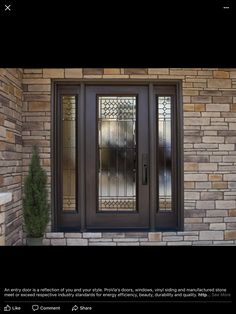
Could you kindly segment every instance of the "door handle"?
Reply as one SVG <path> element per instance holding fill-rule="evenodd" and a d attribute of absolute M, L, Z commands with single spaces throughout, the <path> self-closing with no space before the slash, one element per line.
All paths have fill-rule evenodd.
<path fill-rule="evenodd" d="M 146 154 L 142 154 L 142 185 L 147 185 L 148 183 L 148 155 Z"/>

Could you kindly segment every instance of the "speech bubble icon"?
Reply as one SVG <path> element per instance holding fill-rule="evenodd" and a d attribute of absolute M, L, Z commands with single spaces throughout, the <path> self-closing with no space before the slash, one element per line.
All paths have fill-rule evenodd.
<path fill-rule="evenodd" d="M 33 311 L 37 311 L 39 309 L 39 305 L 32 305 L 32 309 Z"/>

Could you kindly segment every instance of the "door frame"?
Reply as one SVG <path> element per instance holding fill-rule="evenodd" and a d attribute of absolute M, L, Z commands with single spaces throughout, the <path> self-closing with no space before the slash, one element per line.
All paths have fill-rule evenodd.
<path fill-rule="evenodd" d="M 62 86 L 80 86 L 80 100 L 81 110 L 79 118 L 78 116 L 80 126 L 79 128 L 81 132 L 77 132 L 77 142 L 80 142 L 81 148 L 85 153 L 84 137 L 85 135 L 83 131 L 85 126 L 84 120 L 85 116 L 84 107 L 85 109 L 85 85 L 101 86 L 105 85 L 118 86 L 122 85 L 133 86 L 137 85 L 148 86 L 149 92 L 149 117 L 153 114 L 154 86 L 170 86 L 175 87 L 176 103 L 176 117 L 178 125 L 178 134 L 176 131 L 176 148 L 178 158 L 176 162 L 176 200 L 175 205 L 177 213 L 177 219 L 176 226 L 169 228 L 168 226 L 161 228 L 155 226 L 155 221 L 157 201 L 153 196 L 155 191 L 154 176 L 150 176 L 150 205 L 150 226 L 149 231 L 180 231 L 184 230 L 184 197 L 183 148 L 183 112 L 182 89 L 182 80 L 136 79 L 127 80 L 119 79 L 82 79 L 78 80 L 64 79 L 52 79 L 51 112 L 51 157 L 52 155 L 51 170 L 52 175 L 51 186 L 52 231 L 56 232 L 60 231 L 67 231 L 66 228 L 62 230 L 59 227 L 59 223 L 57 210 L 59 205 L 58 192 L 57 186 L 58 182 L 58 145 L 58 118 L 56 115 L 57 111 L 58 89 Z M 85 212 L 85 177 L 82 170 L 85 169 L 85 157 L 83 152 L 78 165 L 80 171 L 82 186 L 78 205 L 81 213 L 81 217 L 80 230 L 69 228 L 69 231 L 82 232 L 86 231 Z M 151 174 L 155 168 L 155 155 L 152 151 L 155 140 L 155 132 L 153 128 L 153 120 L 149 119 L 149 132 L 150 140 L 149 155 L 150 159 L 149 168 Z M 116 232 L 118 230 L 114 229 L 112 231 Z"/>

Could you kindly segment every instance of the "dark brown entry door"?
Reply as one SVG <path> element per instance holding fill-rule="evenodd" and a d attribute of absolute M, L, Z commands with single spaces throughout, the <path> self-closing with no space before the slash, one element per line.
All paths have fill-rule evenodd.
<path fill-rule="evenodd" d="M 148 153 L 149 149 L 148 124 L 148 87 L 142 86 L 87 86 L 85 92 L 85 98 L 86 104 L 85 108 L 86 138 L 86 157 L 86 225 L 87 229 L 133 229 L 138 228 L 149 229 L 149 157 Z"/>

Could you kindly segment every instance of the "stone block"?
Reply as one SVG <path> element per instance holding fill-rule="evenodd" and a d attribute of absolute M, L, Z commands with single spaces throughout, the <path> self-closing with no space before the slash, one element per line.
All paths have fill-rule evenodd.
<path fill-rule="evenodd" d="M 208 88 L 218 88 L 222 89 L 227 88 L 231 88 L 231 85 L 232 83 L 230 79 L 208 79 Z"/>
<path fill-rule="evenodd" d="M 209 174 L 209 180 L 212 181 L 221 181 L 222 179 L 222 175 L 218 174 Z"/>
<path fill-rule="evenodd" d="M 219 112 L 226 111 L 230 111 L 230 105 L 228 104 L 207 104 L 206 107 L 206 111 L 212 111 L 210 112 L 219 111 Z"/>
<path fill-rule="evenodd" d="M 65 238 L 82 238 L 82 233 L 76 232 L 78 233 L 65 233 Z"/>
<path fill-rule="evenodd" d="M 236 222 L 236 217 L 225 217 L 224 220 L 224 222 Z"/>
<path fill-rule="evenodd" d="M 195 174 L 184 174 L 184 181 L 207 181 L 208 177 L 207 178 L 207 174 L 197 174 L 193 173 Z"/>
<path fill-rule="evenodd" d="M 50 103 L 46 102 L 40 102 L 37 101 L 33 102 L 29 102 L 28 107 L 29 105 L 29 111 L 40 111 L 44 112 L 46 111 L 50 111 Z"/>
<path fill-rule="evenodd" d="M 236 181 L 236 173 L 234 174 L 230 173 L 232 174 L 224 174 L 223 177 L 223 181 Z"/>
<path fill-rule="evenodd" d="M 184 182 L 184 189 L 194 189 L 194 182 Z"/>
<path fill-rule="evenodd" d="M 236 188 L 236 181 L 232 182 L 228 182 L 228 188 L 232 189 L 230 188 Z"/>
<path fill-rule="evenodd" d="M 232 222 L 234 223 L 227 223 L 227 230 L 236 230 L 236 222 Z"/>
<path fill-rule="evenodd" d="M 219 246 L 235 246 L 234 241 L 213 241 L 213 244 Z"/>
<path fill-rule="evenodd" d="M 201 103 L 197 104 L 194 104 L 194 110 L 195 112 L 199 112 L 206 111 L 206 105 Z"/>
<path fill-rule="evenodd" d="M 236 71 L 230 71 L 230 78 L 236 78 Z"/>
<path fill-rule="evenodd" d="M 232 151 L 235 149 L 235 144 L 219 144 L 219 150 Z"/>
<path fill-rule="evenodd" d="M 228 211 L 226 210 L 215 210 L 211 209 L 213 210 L 207 210 L 206 213 L 206 217 L 224 217 L 228 216 Z"/>
<path fill-rule="evenodd" d="M 39 74 L 43 72 L 43 70 L 38 68 L 36 69 L 24 69 L 23 72 L 29 74 L 37 74 L 35 73 Z"/>
<path fill-rule="evenodd" d="M 4 246 L 5 244 L 5 237 L 6 236 L 2 235 L 0 237 L 0 246 Z"/>
<path fill-rule="evenodd" d="M 228 183 L 226 182 L 212 182 L 212 188 L 215 189 L 227 189 L 228 187 Z"/>
<path fill-rule="evenodd" d="M 225 233 L 225 240 L 236 240 L 236 230 L 226 230 Z"/>
<path fill-rule="evenodd" d="M 235 145 L 236 141 L 236 136 L 226 136 L 225 139 L 225 143 L 234 143 Z"/>
<path fill-rule="evenodd" d="M 143 238 L 148 237 L 148 232 L 126 232 L 125 234 L 125 238 Z"/>
<path fill-rule="evenodd" d="M 230 96 L 217 96 L 213 97 L 213 103 L 219 104 L 221 103 L 225 104 L 232 103 L 232 95 Z"/>
<path fill-rule="evenodd" d="M 201 143 L 201 137 L 199 136 L 184 136 L 184 143 Z"/>
<path fill-rule="evenodd" d="M 185 218 L 205 217 L 205 210 L 201 209 L 185 209 Z"/>
<path fill-rule="evenodd" d="M 119 75 L 120 73 L 120 69 L 118 68 L 104 68 L 104 75 L 107 75 L 105 74 L 110 75 L 114 75 L 112 74 L 116 75 Z"/>
<path fill-rule="evenodd" d="M 192 199 L 190 200 L 196 200 L 200 199 L 200 193 L 198 192 L 189 191 L 185 191 L 184 194 L 184 199 L 188 200 Z"/>
<path fill-rule="evenodd" d="M 229 123 L 229 130 L 236 130 L 236 123 Z"/>
<path fill-rule="evenodd" d="M 186 154 L 185 152 L 184 161 L 185 162 L 200 162 L 198 163 L 205 162 L 209 162 L 209 156 L 190 156 L 186 155 Z"/>
<path fill-rule="evenodd" d="M 65 78 L 82 78 L 83 76 L 83 72 L 81 68 L 66 68 L 65 71 Z"/>
<path fill-rule="evenodd" d="M 115 233 L 104 232 L 103 234 L 102 232 L 102 237 L 105 238 L 125 238 L 125 233 L 123 232 L 118 232 L 120 233 L 114 232 Z"/>
<path fill-rule="evenodd" d="M 131 238 L 113 238 L 113 241 L 116 242 L 134 242 L 139 241 L 139 238 L 135 238 L 129 237 Z"/>
<path fill-rule="evenodd" d="M 218 200 L 216 199 L 220 200 L 223 199 L 223 192 L 207 192 L 203 191 L 205 192 L 201 192 L 201 200 Z"/>
<path fill-rule="evenodd" d="M 148 70 L 148 74 L 155 75 L 168 75 L 169 73 L 169 69 L 167 68 L 149 68 Z"/>
<path fill-rule="evenodd" d="M 212 101 L 212 97 L 210 96 L 193 96 L 192 98 L 192 102 L 195 103 L 201 103 L 205 104 L 213 102 Z"/>
<path fill-rule="evenodd" d="M 199 240 L 223 240 L 224 238 L 224 232 L 222 231 L 200 231 Z"/>
<path fill-rule="evenodd" d="M 46 84 L 50 85 L 51 83 L 50 79 L 36 78 L 24 78 L 23 81 L 23 89 L 25 85 L 26 91 L 28 91 L 27 85 L 39 85 L 41 84 L 48 85 Z"/>
<path fill-rule="evenodd" d="M 234 210 L 229 210 L 229 216 L 234 217 L 236 217 L 236 209 L 232 209 Z"/>
<path fill-rule="evenodd" d="M 13 143 L 15 143 L 15 136 L 14 132 L 8 131 L 7 129 L 6 134 L 6 142 Z"/>
<path fill-rule="evenodd" d="M 184 220 L 185 224 L 189 224 L 202 223 L 203 221 L 203 219 L 201 218 L 185 218 Z"/>
<path fill-rule="evenodd" d="M 196 202 L 196 209 L 214 209 L 215 207 L 215 202 L 210 200 L 200 200 Z"/>
<path fill-rule="evenodd" d="M 84 68 L 83 71 L 83 75 L 103 75 L 103 70 L 104 72 L 103 68 Z"/>
<path fill-rule="evenodd" d="M 200 238 L 198 236 L 184 236 L 184 241 L 196 241 Z"/>
<path fill-rule="evenodd" d="M 6 128 L 2 126 L 0 126 L 0 137 L 4 139 L 6 136 Z"/>
<path fill-rule="evenodd" d="M 183 241 L 183 236 L 165 236 L 163 233 L 163 240 L 164 242 L 179 241 Z"/>
<path fill-rule="evenodd" d="M 64 233 L 62 232 L 50 232 L 45 234 L 46 238 L 50 239 L 57 238 L 64 238 Z"/>
<path fill-rule="evenodd" d="M 50 69 L 43 69 L 43 77 L 46 78 L 64 78 L 65 72 L 64 74 L 64 69 L 52 69 L 48 68 Z"/>
<path fill-rule="evenodd" d="M 83 233 L 83 238 L 88 238 L 86 239 L 93 238 L 101 238 L 102 237 L 102 233 L 100 232 L 95 232 L 91 233 L 92 232 L 88 233 Z"/>
<path fill-rule="evenodd" d="M 230 77 L 230 73 L 231 72 L 227 71 L 215 70 L 217 71 L 213 71 L 213 77 L 219 79 L 223 79 L 228 78 Z"/>
<path fill-rule="evenodd" d="M 40 85 L 33 84 L 35 85 L 28 85 L 28 91 L 31 92 L 31 91 L 34 92 L 50 92 L 51 88 L 51 85 L 47 85 L 49 84 L 45 85 L 39 84 Z"/>
<path fill-rule="evenodd" d="M 199 163 L 199 171 L 216 171 L 217 169 L 217 163 Z"/>
<path fill-rule="evenodd" d="M 191 125 L 189 126 L 200 125 L 198 126 L 205 125 L 210 125 L 210 118 L 203 118 L 199 117 L 201 118 L 195 117 L 197 118 L 184 118 L 184 125 L 186 126 Z"/>
<path fill-rule="evenodd" d="M 194 110 L 194 104 L 183 104 L 183 111 L 186 112 L 193 112 Z"/>
<path fill-rule="evenodd" d="M 49 246 L 50 244 L 50 240 L 48 239 L 43 239 L 42 244 L 45 246 Z"/>
<path fill-rule="evenodd" d="M 203 222 L 206 223 L 222 223 L 223 221 L 223 217 L 212 217 L 210 218 L 203 218 Z"/>
<path fill-rule="evenodd" d="M 149 241 L 161 241 L 162 239 L 162 233 L 154 232 L 150 232 L 149 234 L 148 232 L 148 237 Z"/>
<path fill-rule="evenodd" d="M 67 245 L 70 246 L 87 246 L 88 244 L 88 240 L 86 239 L 81 239 L 77 238 L 71 239 L 73 238 L 69 238 L 65 241 L 67 241 Z"/>
<path fill-rule="evenodd" d="M 226 224 L 224 223 L 210 223 L 210 228 L 208 229 L 213 230 L 225 230 L 226 228 Z"/>
<path fill-rule="evenodd" d="M 205 182 L 196 182 L 196 189 L 207 189 L 211 188 L 211 182 L 207 182 L 209 181 Z"/>
<path fill-rule="evenodd" d="M 212 241 L 209 241 L 204 240 L 200 241 L 194 241 L 192 245 L 195 246 L 208 246 L 213 244 Z"/>
<path fill-rule="evenodd" d="M 199 232 L 197 231 L 179 231 L 178 230 L 177 235 L 190 236 L 198 236 L 199 234 Z"/>
<path fill-rule="evenodd" d="M 107 238 L 91 238 L 87 240 L 90 242 L 88 243 L 97 242 L 112 242 L 112 239 L 110 238 L 111 239 Z"/>
<path fill-rule="evenodd" d="M 235 209 L 236 205 L 236 201 L 232 200 L 228 201 L 223 200 L 225 201 L 216 201 L 216 209 Z"/>
<path fill-rule="evenodd" d="M 198 171 L 198 163 L 194 163 L 186 162 L 184 164 L 184 171 Z"/>
<path fill-rule="evenodd" d="M 43 122 L 35 121 L 33 122 L 27 122 L 23 123 L 23 127 L 22 130 L 26 131 L 30 130 L 28 131 L 37 130 L 43 130 Z"/>
<path fill-rule="evenodd" d="M 204 230 L 208 230 L 209 228 L 208 224 L 204 223 L 197 223 L 195 224 L 185 224 L 185 230 L 188 231 L 196 230 L 197 231 Z"/>
<path fill-rule="evenodd" d="M 224 137 L 216 136 L 203 136 L 202 139 L 203 143 L 224 143 Z"/>
<path fill-rule="evenodd" d="M 148 70 L 147 72 L 147 68 L 127 68 L 125 69 L 124 70 L 124 74 L 129 74 L 127 75 L 135 74 L 139 74 L 137 75 L 142 74 L 147 74 Z"/>
<path fill-rule="evenodd" d="M 66 239 L 51 239 L 51 245 L 56 246 L 65 246 L 66 244 Z"/>
<path fill-rule="evenodd" d="M 0 211 L 0 225 L 4 223 L 5 221 L 5 212 L 3 212 L 1 213 Z M 0 204 L 0 206 L 1 206 L 1 205 Z M 1 233 L 0 232 L 0 234 L 1 234 Z"/>

